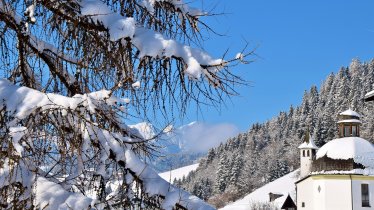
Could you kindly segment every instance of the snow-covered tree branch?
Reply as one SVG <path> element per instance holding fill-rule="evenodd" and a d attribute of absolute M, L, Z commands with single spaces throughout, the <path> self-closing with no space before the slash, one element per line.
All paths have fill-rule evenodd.
<path fill-rule="evenodd" d="M 181 0 L 22 0 L 0 0 L 0 69 L 2 77 L 0 81 L 0 207 L 6 209 L 18 208 L 27 209 L 89 209 L 118 208 L 173 209 L 208 209 L 213 208 L 196 197 L 165 182 L 142 160 L 158 149 L 151 140 L 143 138 L 139 131 L 125 124 L 129 114 L 143 114 L 151 111 L 166 114 L 176 105 L 183 114 L 190 101 L 217 103 L 222 102 L 224 95 L 235 94 L 234 86 L 245 82 L 228 70 L 230 66 L 244 62 L 245 57 L 253 53 L 241 53 L 232 59 L 214 58 L 198 47 L 201 40 L 200 27 L 208 27 L 199 19 L 210 14 L 191 7 Z M 133 113 L 128 113 L 131 105 Z"/>

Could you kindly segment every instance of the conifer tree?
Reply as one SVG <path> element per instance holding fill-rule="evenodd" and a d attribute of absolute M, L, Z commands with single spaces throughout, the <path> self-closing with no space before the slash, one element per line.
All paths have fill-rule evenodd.
<path fill-rule="evenodd" d="M 220 159 L 218 165 L 216 173 L 216 180 L 215 191 L 219 193 L 220 193 L 224 192 L 226 188 L 228 183 L 229 171 L 229 162 L 226 153 L 224 153 L 220 155 Z"/>

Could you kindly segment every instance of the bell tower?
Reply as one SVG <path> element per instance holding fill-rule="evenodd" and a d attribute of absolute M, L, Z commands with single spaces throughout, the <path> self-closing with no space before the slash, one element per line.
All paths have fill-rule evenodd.
<path fill-rule="evenodd" d="M 339 129 L 339 138 L 350 137 L 359 137 L 360 135 L 360 127 L 361 123 L 360 119 L 360 115 L 356 112 L 350 109 L 347 110 L 343 112 L 338 115 L 339 121 L 337 122 Z"/>
<path fill-rule="evenodd" d="M 305 135 L 304 142 L 298 147 L 300 151 L 300 176 L 303 177 L 307 176 L 311 171 L 312 169 L 312 164 L 313 162 L 316 158 L 316 152 L 318 149 L 319 148 L 315 145 L 314 140 L 311 136 L 308 129 Z"/>

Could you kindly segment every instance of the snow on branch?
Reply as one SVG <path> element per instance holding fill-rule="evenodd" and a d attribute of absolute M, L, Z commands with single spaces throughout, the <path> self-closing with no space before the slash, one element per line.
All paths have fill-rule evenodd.
<path fill-rule="evenodd" d="M 124 38 L 129 38 L 134 46 L 139 50 L 139 58 L 148 56 L 154 58 L 170 58 L 174 57 L 182 59 L 187 66 L 185 73 L 192 78 L 199 79 L 202 74 L 206 76 L 210 82 L 215 82 L 211 74 L 215 74 L 215 72 L 226 65 L 226 62 L 221 59 L 213 59 L 210 55 L 199 49 L 196 49 L 186 45 L 181 44 L 174 40 L 166 38 L 161 34 L 152 30 L 137 26 L 136 21 L 132 18 L 125 17 L 117 13 L 111 11 L 111 9 L 106 5 L 100 1 L 96 0 L 82 0 L 80 3 L 82 17 L 87 17 L 91 19 L 92 23 L 97 23 L 101 24 L 108 29 L 110 38 L 113 42 Z"/>
<path fill-rule="evenodd" d="M 113 105 L 118 99 L 110 95 L 111 91 L 104 90 L 82 95 L 78 94 L 70 98 L 56 94 L 50 93 L 46 94 L 30 88 L 24 87 L 20 87 L 13 85 L 8 81 L 4 79 L 0 79 L 0 100 L 3 102 L 0 105 L 0 109 L 5 106 L 8 112 L 11 112 L 15 119 L 9 123 L 9 126 L 15 126 L 20 120 L 24 119 L 34 112 L 42 112 L 50 109 L 54 109 L 62 110 L 75 110 L 80 107 L 88 110 L 91 114 L 95 113 L 97 107 L 105 104 L 108 105 Z"/>
<path fill-rule="evenodd" d="M 36 196 L 35 201 L 40 208 L 52 209 L 63 208 L 83 209 L 91 205 L 104 202 L 96 199 L 95 193 L 88 193 L 84 195 L 67 189 L 80 188 L 86 189 L 88 181 L 79 181 L 83 178 L 90 180 L 97 176 L 102 177 L 106 180 L 118 182 L 122 178 L 114 178 L 108 170 L 107 163 L 113 161 L 121 166 L 123 170 L 128 171 L 131 178 L 126 178 L 131 186 L 134 181 L 140 182 L 141 192 L 149 197 L 160 197 L 162 209 L 173 209 L 176 205 L 188 209 L 214 209 L 196 197 L 191 195 L 185 191 L 171 185 L 160 177 L 154 170 L 144 163 L 134 151 L 133 144 L 142 139 L 134 135 L 130 132 L 139 133 L 134 130 L 126 130 L 126 132 L 112 131 L 103 127 L 89 119 L 88 115 L 99 117 L 100 111 L 116 105 L 120 99 L 113 97 L 110 92 L 104 90 L 82 95 L 76 95 L 72 97 L 67 97 L 54 94 L 47 94 L 25 87 L 18 87 L 3 79 L 0 79 L 0 110 L 5 110 L 9 115 L 10 121 L 6 123 L 9 128 L 9 136 L 12 140 L 9 146 L 15 148 L 12 159 L 7 159 L 5 165 L 0 170 L 3 186 L 18 182 L 28 190 L 35 184 L 36 192 L 29 191 L 24 195 L 28 200 L 33 192 Z M 50 117 L 45 123 L 57 123 L 58 127 L 53 129 L 69 130 L 63 137 L 57 138 L 53 135 L 40 142 L 41 136 L 34 139 L 36 135 L 33 124 L 28 124 L 27 117 L 40 117 L 37 119 L 44 119 L 44 114 Z M 57 156 L 50 160 L 49 156 L 53 154 L 53 148 L 60 151 L 67 161 L 71 159 L 73 166 L 59 161 Z M 65 173 L 60 174 L 55 178 L 54 169 L 58 164 L 67 165 L 71 170 L 64 169 Z M 13 174 L 10 162 L 18 162 L 18 168 L 25 172 Z M 46 150 L 38 144 L 45 143 L 52 148 L 41 154 L 36 153 L 38 148 Z M 30 159 L 36 154 L 40 160 L 47 161 L 35 166 Z M 113 193 L 100 200 L 113 200 L 113 196 L 120 196 Z M 88 173 L 91 169 L 86 167 L 94 167 L 92 174 Z M 70 123 L 63 118 L 67 118 L 74 121 Z M 90 188 L 81 191 L 96 191 Z M 129 128 L 124 123 L 122 128 Z M 115 177 L 120 176 L 121 173 L 116 173 Z M 61 115 L 55 115 L 57 110 Z M 109 202 L 112 206 L 117 203 Z M 74 136 L 72 132 L 77 132 Z M 19 177 L 24 175 L 28 177 Z"/>
<path fill-rule="evenodd" d="M 206 14 L 200 10 L 196 8 L 190 7 L 182 0 L 142 0 L 140 4 L 141 5 L 145 7 L 151 14 L 154 14 L 156 9 L 155 8 L 155 4 L 164 3 L 168 3 L 174 5 L 174 7 L 180 10 L 183 14 L 187 14 L 193 16 L 200 16 Z"/>
<path fill-rule="evenodd" d="M 55 209 L 87 209 L 92 206 L 95 206 L 95 200 L 87 197 L 79 193 L 69 192 L 62 188 L 60 185 L 50 181 L 43 177 L 38 177 L 36 182 L 35 193 L 35 204 L 37 208 L 54 210 Z"/>

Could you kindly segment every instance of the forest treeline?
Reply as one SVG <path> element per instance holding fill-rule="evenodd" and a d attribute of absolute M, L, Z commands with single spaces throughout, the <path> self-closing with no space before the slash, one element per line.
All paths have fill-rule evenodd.
<path fill-rule="evenodd" d="M 319 89 L 315 85 L 305 92 L 299 106 L 290 106 L 289 110 L 280 112 L 279 115 L 263 123 L 254 123 L 248 131 L 228 140 L 226 143 L 211 149 L 205 157 L 201 159 L 199 168 L 181 180 L 174 180 L 174 183 L 184 188 L 215 206 L 220 207 L 249 193 L 255 189 L 282 176 L 300 167 L 298 146 L 302 143 L 308 127 L 318 147 L 337 137 L 337 117 L 339 113 L 349 108 L 354 109 L 362 115 L 361 137 L 373 142 L 374 136 L 374 103 L 368 103 L 363 101 L 364 95 L 372 89 L 374 82 L 374 60 L 363 63 L 355 58 L 348 67 L 343 67 L 336 73 L 331 73 L 322 83 Z"/>

